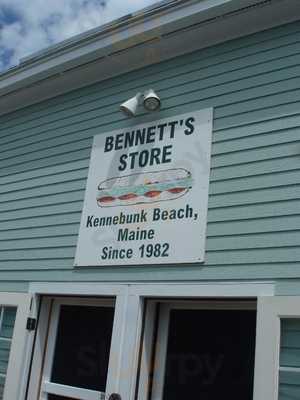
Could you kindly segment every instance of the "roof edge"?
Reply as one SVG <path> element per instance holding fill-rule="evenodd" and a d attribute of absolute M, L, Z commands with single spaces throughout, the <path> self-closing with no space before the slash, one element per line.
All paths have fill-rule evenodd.
<path fill-rule="evenodd" d="M 119 50 L 123 50 L 143 41 L 152 39 L 159 35 L 169 33 L 173 30 L 186 27 L 189 23 L 214 17 L 246 7 L 264 2 L 265 0 L 166 0 L 131 15 L 124 17 L 98 28 L 96 28 L 40 51 L 22 59 L 19 65 L 9 69 L 0 74 L 0 96 L 18 88 L 37 81 L 53 74 L 67 70 L 71 63 L 72 68 L 87 62 L 102 56 L 108 56 Z M 279 1 L 277 0 L 266 0 L 270 1 Z"/>
<path fill-rule="evenodd" d="M 33 55 L 18 66 L 0 75 L 0 115 L 11 112 L 15 110 L 109 78 L 209 46 L 297 20 L 300 14 L 300 0 L 168 0 L 135 14 L 135 17 L 125 18 L 124 22 L 118 20 L 108 26 L 95 29 Z M 152 51 L 160 57 L 146 56 Z M 201 39 L 195 41 L 195 36 Z"/>

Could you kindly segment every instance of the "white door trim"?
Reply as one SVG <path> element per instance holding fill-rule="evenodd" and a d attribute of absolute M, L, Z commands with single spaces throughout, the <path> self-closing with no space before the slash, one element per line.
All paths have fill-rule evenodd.
<path fill-rule="evenodd" d="M 23 384 L 23 394 L 20 398 L 20 400 L 29 399 L 36 400 L 40 391 L 41 381 L 41 373 L 33 373 L 36 371 L 41 371 L 43 365 L 45 354 L 45 347 L 49 330 L 49 326 L 51 313 L 52 301 L 50 298 L 44 299 L 41 304 L 37 295 L 34 299 L 35 307 L 33 317 L 38 319 L 38 313 L 39 315 L 37 330 L 34 337 L 28 345 L 27 354 L 27 362 L 24 368 L 24 376 L 25 378 Z M 29 379 L 28 392 L 26 397 L 26 388 L 28 379 Z M 31 359 L 31 355 L 33 355 L 31 368 L 30 369 Z M 40 313 L 38 311 L 40 305 Z"/>
<path fill-rule="evenodd" d="M 111 347 L 111 353 L 109 369 L 110 373 L 108 377 L 106 393 L 107 397 L 112 393 L 119 393 L 123 399 L 134 399 L 135 391 L 135 386 L 137 374 L 140 338 L 142 329 L 143 299 L 140 297 L 129 293 L 125 296 L 117 296 L 115 312 L 115 323 L 113 331 L 113 337 Z"/>
<path fill-rule="evenodd" d="M 36 295 L 47 295 L 60 296 L 64 295 L 73 296 L 108 296 L 108 297 L 126 294 L 128 284 L 93 283 L 93 282 L 82 283 L 68 282 L 42 282 L 40 283 L 31 283 L 29 286 L 29 293 Z"/>
<path fill-rule="evenodd" d="M 249 297 L 261 297 L 274 296 L 275 292 L 275 283 L 272 281 L 263 281 L 259 282 L 253 281 L 237 281 L 215 282 L 211 282 L 188 283 L 106 283 L 66 283 L 62 282 L 40 283 L 32 283 L 29 287 L 29 292 L 34 294 L 69 295 L 104 296 L 119 295 L 128 293 L 143 297 L 188 297 L 192 298 L 199 297 L 238 297 L 242 298 Z"/>

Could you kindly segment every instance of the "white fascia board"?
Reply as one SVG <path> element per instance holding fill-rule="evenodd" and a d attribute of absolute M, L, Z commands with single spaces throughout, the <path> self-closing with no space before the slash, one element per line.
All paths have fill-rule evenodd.
<path fill-rule="evenodd" d="M 81 65 L 99 58 L 107 56 L 169 33 L 208 19 L 215 18 L 224 14 L 261 2 L 261 0 L 200 0 L 189 2 L 179 2 L 179 6 L 173 5 L 173 7 L 166 10 L 162 7 L 162 11 L 158 11 L 153 15 L 148 16 L 143 14 L 133 17 L 123 24 L 110 25 L 111 28 L 106 31 L 100 31 L 99 35 L 93 34 L 92 37 L 86 36 L 84 42 L 78 40 L 71 44 L 59 49 L 60 46 L 54 46 L 52 51 L 45 52 L 45 57 L 32 57 L 32 63 L 28 57 L 25 62 L 17 67 L 10 70 L 0 76 L 0 96 L 38 81 Z"/>

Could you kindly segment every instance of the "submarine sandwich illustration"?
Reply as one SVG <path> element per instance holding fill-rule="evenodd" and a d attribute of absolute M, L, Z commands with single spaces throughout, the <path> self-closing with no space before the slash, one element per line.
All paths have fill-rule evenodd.
<path fill-rule="evenodd" d="M 176 168 L 160 171 L 139 173 L 111 178 L 101 182 L 98 186 L 98 191 L 96 199 L 99 207 L 109 207 L 149 203 L 161 201 L 167 201 L 176 199 L 188 193 L 193 185 L 193 181 L 191 173 L 185 169 L 181 168 Z"/>

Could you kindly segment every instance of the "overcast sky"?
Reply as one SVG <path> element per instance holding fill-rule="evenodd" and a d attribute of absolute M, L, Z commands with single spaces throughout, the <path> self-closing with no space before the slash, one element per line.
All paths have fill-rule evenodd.
<path fill-rule="evenodd" d="M 148 6 L 156 2 L 155 0 L 0 0 L 0 72 L 18 63 L 21 58 L 74 35 L 104 24 L 115 19 Z"/>

